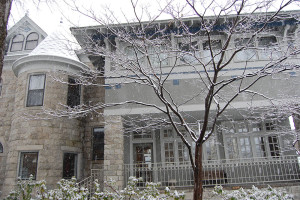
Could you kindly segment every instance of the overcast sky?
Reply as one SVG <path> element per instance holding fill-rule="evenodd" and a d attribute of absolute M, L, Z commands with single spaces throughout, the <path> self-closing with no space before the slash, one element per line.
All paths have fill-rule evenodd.
<path fill-rule="evenodd" d="M 125 23 L 125 15 L 130 20 L 134 18 L 133 11 L 130 0 L 14 0 L 9 23 L 9 27 L 11 27 L 27 13 L 31 19 L 37 23 L 41 28 L 49 34 L 57 27 L 62 19 L 64 24 L 67 26 L 82 26 L 97 25 L 98 23 L 72 10 L 71 6 L 64 3 L 65 1 L 70 4 L 74 1 L 79 8 L 83 10 L 93 10 L 96 15 L 103 15 L 108 9 L 113 10 L 114 14 L 119 20 L 123 20 Z M 141 13 L 141 6 L 146 7 L 150 11 L 152 15 L 159 12 L 160 8 L 164 6 L 168 0 L 138 0 L 139 16 Z M 179 7 L 186 2 L 183 0 L 172 0 L 176 2 L 173 4 L 174 8 Z M 188 17 L 187 10 L 180 12 L 182 16 Z M 228 1 L 226 0 L 215 0 L 219 5 Z M 300 7 L 294 5 L 288 9 L 296 10 Z M 160 19 L 170 18 L 170 16 L 165 14 Z M 260 1 L 260 2 L 265 0 L 251 0 L 250 2 Z M 143 16 L 147 16 L 147 12 L 143 12 Z M 206 0 L 205 3 L 209 3 L 210 1 Z M 111 19 L 111 16 L 107 17 Z"/>
<path fill-rule="evenodd" d="M 63 19 L 63 23 L 69 26 L 82 26 L 95 25 L 96 22 L 78 13 L 73 10 L 61 0 L 47 0 L 48 1 L 56 1 L 56 3 L 44 3 L 47 1 L 45 0 L 15 0 L 12 6 L 11 14 L 8 26 L 11 27 L 27 13 L 32 20 L 36 22 L 39 26 L 49 34 L 55 29 L 60 22 L 61 19 Z M 130 0 L 75 0 L 76 4 L 82 9 L 88 9 L 92 8 L 97 14 L 106 12 L 105 11 L 107 7 L 114 11 L 115 15 L 120 19 L 124 18 L 123 13 L 132 20 L 134 17 L 131 5 Z M 153 8 L 154 5 L 156 5 L 156 0 L 140 0 L 141 4 L 149 8 L 153 11 L 156 11 L 160 8 Z M 73 0 L 65 0 L 70 2 Z M 37 1 L 41 1 L 38 5 Z"/>

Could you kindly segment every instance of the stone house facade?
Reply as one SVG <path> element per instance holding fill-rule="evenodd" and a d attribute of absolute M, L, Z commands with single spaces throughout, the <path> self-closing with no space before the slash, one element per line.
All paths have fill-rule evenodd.
<path fill-rule="evenodd" d="M 58 179 L 74 177 L 83 181 L 96 174 L 103 180 L 115 179 L 120 188 L 124 186 L 129 176 L 143 177 L 142 187 L 146 181 L 162 182 L 162 186 L 187 187 L 192 185 L 192 172 L 186 150 L 183 144 L 175 134 L 173 128 L 168 126 L 137 131 L 124 131 L 129 128 L 127 122 L 129 118 L 140 119 L 146 114 L 153 116 L 158 115 L 155 111 L 135 105 L 108 108 L 99 110 L 99 115 L 87 115 L 77 118 L 70 116 L 51 116 L 51 110 L 64 110 L 75 107 L 81 103 L 92 105 L 101 102 L 122 102 L 132 98 L 139 101 L 155 101 L 146 87 L 129 84 L 119 85 L 119 80 L 113 78 L 96 80 L 106 87 L 77 84 L 73 75 L 80 74 L 81 70 L 100 67 L 104 74 L 114 74 L 113 61 L 102 57 L 81 53 L 80 48 L 85 46 L 85 41 L 81 34 L 83 32 L 92 38 L 100 38 L 98 42 L 112 51 L 117 44 L 130 58 L 132 51 L 125 43 L 118 43 L 117 38 L 104 38 L 100 30 L 107 31 L 102 27 L 85 27 L 72 29 L 72 35 L 62 27 L 48 35 L 27 16 L 26 16 L 8 31 L 7 46 L 1 83 L 0 108 L 0 188 L 4 197 L 15 187 L 17 178 L 26 179 L 31 175 L 37 180 L 46 179 L 49 188 L 54 188 Z M 226 128 L 220 131 L 206 143 L 204 151 L 206 185 L 223 184 L 235 185 L 256 183 L 263 184 L 281 181 L 287 183 L 300 181 L 300 165 L 294 150 L 290 148 L 294 135 L 280 134 L 288 130 L 289 124 L 287 118 L 278 120 L 268 119 L 253 123 L 235 114 L 235 122 L 223 119 L 218 123 Z M 167 82 L 168 86 L 181 96 L 190 95 L 200 88 L 193 83 L 194 74 L 183 71 L 172 74 Z M 286 78 L 282 81 L 267 77 L 261 84 L 272 98 L 281 98 L 292 93 L 299 98 L 300 92 L 286 83 Z M 287 36 L 297 38 L 298 24 L 284 25 L 275 34 L 264 36 L 265 42 L 284 42 Z M 190 121 L 203 115 L 203 103 L 196 98 L 183 108 L 191 117 Z M 268 62 L 266 55 L 261 52 L 254 52 L 254 60 L 248 64 L 255 68 Z M 244 62 L 248 52 L 239 56 L 226 76 L 236 76 L 240 62 Z M 250 99 L 243 97 L 233 104 L 242 112 L 246 112 Z M 289 83 L 299 81 L 298 72 L 293 71 L 287 74 Z M 254 102 L 258 107 L 267 107 L 267 102 L 257 98 Z M 201 47 L 205 46 L 205 41 L 195 40 Z M 285 93 L 278 95 L 276 91 L 279 87 Z M 223 36 L 216 36 L 216 41 L 223 41 Z M 175 61 L 167 58 L 166 65 Z M 159 25 L 168 24 L 168 21 L 161 21 Z M 190 57 L 184 57 L 181 66 Z M 278 131 L 276 125 L 285 128 Z M 234 108 L 228 112 L 237 112 Z M 171 41 L 180 43 L 179 39 Z M 298 62 L 298 56 L 293 61 Z M 194 18 L 186 20 L 192 22 Z M 45 110 L 49 115 L 45 115 Z"/>

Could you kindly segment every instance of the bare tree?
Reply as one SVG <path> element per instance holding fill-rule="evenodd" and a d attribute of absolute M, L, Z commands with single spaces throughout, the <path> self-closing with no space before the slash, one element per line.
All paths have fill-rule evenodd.
<path fill-rule="evenodd" d="M 134 24 L 129 20 L 125 23 L 120 23 L 112 12 L 108 12 L 105 18 L 99 18 L 94 11 L 82 10 L 74 4 L 72 8 L 97 21 L 100 26 L 96 27 L 77 28 L 71 29 L 80 42 L 85 54 L 97 59 L 99 67 L 91 69 L 78 76 L 77 82 L 83 85 L 114 86 L 120 84 L 143 88 L 140 95 L 145 95 L 145 91 L 154 98 L 146 98 L 134 97 L 121 100 L 116 99 L 112 102 L 100 102 L 94 105 L 86 104 L 64 110 L 48 111 L 48 114 L 59 116 L 84 116 L 94 112 L 98 114 L 102 108 L 119 107 L 128 104 L 153 108 L 162 115 L 141 119 L 147 127 L 171 125 L 188 149 L 190 161 L 194 172 L 194 199 L 202 199 L 203 190 L 202 185 L 202 154 L 203 145 L 214 133 L 219 119 L 226 117 L 226 110 L 235 106 L 235 102 L 242 94 L 249 104 L 258 100 L 266 100 L 272 105 L 278 104 L 277 99 L 265 93 L 260 86 L 263 80 L 284 72 L 298 69 L 299 65 L 295 60 L 295 56 L 299 53 L 298 42 L 294 40 L 298 33 L 297 23 L 299 18 L 299 13 L 291 12 L 282 12 L 284 8 L 292 4 L 294 0 L 288 0 L 280 2 L 270 1 L 256 3 L 251 1 L 244 0 L 221 3 L 217 1 L 196 1 L 186 0 L 185 4 L 181 6 L 171 1 L 166 3 L 157 16 L 151 16 L 149 11 L 143 9 L 144 13 L 150 18 L 145 22 L 138 12 L 138 2 L 131 1 L 135 18 Z M 192 74 L 196 87 L 191 89 L 192 93 L 183 96 L 175 91 L 167 83 L 177 75 L 184 76 L 184 74 Z M 185 110 L 183 106 L 194 103 L 201 104 L 203 107 L 198 117 L 192 116 L 194 123 L 189 122 L 186 118 L 191 117 Z M 165 20 L 157 21 L 163 12 L 172 16 L 172 20 Z M 98 79 L 115 80 L 111 83 L 99 84 Z M 183 18 L 181 14 L 187 11 L 192 18 Z M 278 32 L 282 33 L 280 41 L 275 37 Z M 234 75 L 226 75 L 231 70 L 236 70 Z M 259 61 L 259 68 L 252 64 Z M 199 126 L 199 132 L 195 131 L 195 127 Z M 241 115 L 248 111 L 240 110 Z"/>
<path fill-rule="evenodd" d="M 12 0 L 1 0 L 0 3 L 0 82 L 1 80 L 2 71 L 3 65 L 4 56 L 5 48 L 5 41 L 7 34 L 7 28 L 8 20 L 10 13 L 12 2 Z"/>

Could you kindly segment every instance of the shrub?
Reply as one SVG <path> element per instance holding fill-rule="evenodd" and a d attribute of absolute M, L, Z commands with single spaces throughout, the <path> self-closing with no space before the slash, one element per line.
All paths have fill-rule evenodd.
<path fill-rule="evenodd" d="M 184 194 L 181 194 L 176 191 L 173 194 L 167 187 L 162 195 L 157 188 L 161 185 L 158 183 L 146 183 L 146 188 L 141 190 L 137 187 L 137 183 L 141 180 L 134 177 L 130 177 L 127 186 L 122 190 L 117 190 L 115 185 L 115 181 L 112 180 L 105 183 L 108 189 L 101 191 L 100 189 L 100 185 L 96 179 L 94 186 L 95 192 L 89 195 L 88 189 L 83 187 L 79 187 L 78 182 L 77 184 L 75 178 L 68 180 L 61 179 L 58 183 L 58 188 L 53 190 L 47 190 L 45 181 L 33 181 L 32 176 L 27 180 L 19 180 L 17 184 L 17 189 L 9 194 L 6 200 L 73 200 L 89 200 L 87 199 L 96 200 L 119 200 L 123 199 L 142 200 L 169 199 L 177 200 L 184 199 Z"/>
<path fill-rule="evenodd" d="M 238 190 L 231 191 L 227 191 L 223 190 L 222 186 L 216 186 L 214 189 L 214 193 L 224 200 L 292 200 L 294 199 L 292 195 L 286 193 L 286 191 L 281 190 L 277 190 L 269 186 L 265 189 L 259 189 L 253 185 L 251 189 L 245 189 L 241 188 Z"/>

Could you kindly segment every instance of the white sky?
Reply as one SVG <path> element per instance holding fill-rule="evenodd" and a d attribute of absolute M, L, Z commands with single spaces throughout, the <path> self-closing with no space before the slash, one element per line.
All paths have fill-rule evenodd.
<path fill-rule="evenodd" d="M 63 19 L 63 23 L 68 26 L 81 26 L 98 25 L 94 21 L 71 9 L 65 2 L 69 3 L 74 2 L 82 9 L 93 10 L 96 15 L 100 15 L 106 13 L 107 9 L 113 10 L 115 16 L 124 23 L 126 21 L 124 15 L 129 19 L 134 19 L 133 9 L 130 0 L 14 0 L 9 23 L 9 28 L 24 16 L 27 11 L 30 18 L 49 34 L 59 25 L 61 18 Z M 141 6 L 143 6 L 150 10 L 152 15 L 156 14 L 160 10 L 159 3 L 161 7 L 162 5 L 171 0 L 138 0 L 139 2 L 138 8 L 139 10 L 138 14 L 141 15 Z M 178 8 L 184 4 L 185 0 L 173 0 L 173 9 Z M 219 4 L 227 3 L 227 0 L 215 0 Z M 292 5 L 289 9 L 299 9 L 299 6 Z M 187 10 L 179 12 L 187 17 Z M 167 18 L 171 18 L 165 14 L 159 19 Z M 250 0 L 251 3 L 256 1 L 261 2 L 265 0 Z M 143 12 L 143 17 L 147 16 L 147 13 Z M 204 2 L 208 3 L 211 1 L 205 0 Z M 282 0 L 274 0 L 278 2 Z M 111 19 L 111 16 L 107 17 Z"/>
<path fill-rule="evenodd" d="M 96 25 L 95 21 L 87 18 L 71 9 L 72 8 L 64 3 L 64 0 L 18 0 L 14 0 L 12 7 L 11 14 L 9 21 L 8 27 L 11 27 L 27 13 L 30 18 L 36 23 L 45 31 L 49 34 L 59 25 L 61 18 L 63 19 L 63 23 L 69 26 L 81 26 Z M 68 2 L 75 1 L 78 6 L 79 4 L 81 9 L 88 9 L 92 8 L 97 14 L 104 13 L 106 8 L 108 7 L 113 10 L 116 15 L 120 19 L 124 19 L 123 13 L 132 20 L 134 17 L 131 5 L 130 0 L 65 0 Z M 156 0 L 140 0 L 141 4 L 145 5 L 149 8 L 156 4 Z M 46 1 L 51 2 L 46 4 Z M 151 10 L 158 10 L 158 8 L 154 9 Z M 56 3 L 52 2 L 56 1 Z"/>

